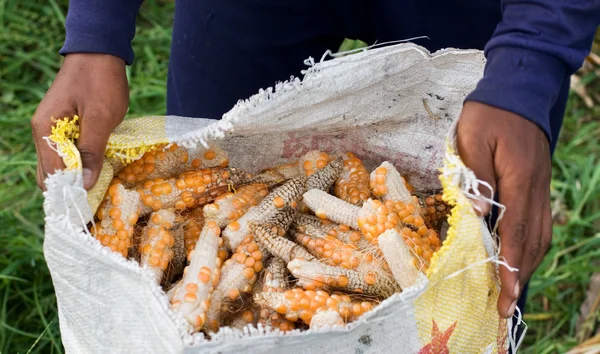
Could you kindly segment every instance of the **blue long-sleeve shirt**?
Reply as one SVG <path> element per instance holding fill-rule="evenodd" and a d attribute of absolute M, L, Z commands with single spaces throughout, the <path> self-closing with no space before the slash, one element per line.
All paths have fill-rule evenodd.
<path fill-rule="evenodd" d="M 569 76 L 578 69 L 589 52 L 595 31 L 600 21 L 600 0 L 495 0 L 501 5 L 502 19 L 484 49 L 487 60 L 484 76 L 475 89 L 466 99 L 484 103 L 516 113 L 535 123 L 545 132 L 553 148 L 556 143 L 558 125 L 552 119 L 562 121 L 564 105 L 556 108 L 559 95 L 566 96 Z M 128 65 L 135 59 L 131 44 L 135 33 L 135 18 L 143 0 L 71 0 L 66 23 L 66 39 L 60 54 L 82 52 L 107 53 L 122 58 Z M 202 1 L 178 0 L 176 6 L 182 6 L 181 13 L 203 12 L 200 6 L 214 6 Z M 176 26 L 173 37 L 189 35 L 186 28 Z M 198 27 L 209 20 L 210 15 L 198 21 Z M 486 6 L 490 6 L 490 0 L 481 0 Z M 474 14 L 461 14 L 465 17 Z"/>

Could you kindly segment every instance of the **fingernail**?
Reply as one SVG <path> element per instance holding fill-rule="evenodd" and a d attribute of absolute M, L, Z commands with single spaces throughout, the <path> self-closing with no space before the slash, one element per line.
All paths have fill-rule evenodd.
<path fill-rule="evenodd" d="M 91 182 L 92 177 L 92 173 L 91 169 L 87 168 L 84 168 L 82 173 L 83 175 L 84 188 L 88 189 L 90 185 L 92 181 Z"/>
<path fill-rule="evenodd" d="M 519 280 L 517 280 L 514 287 L 513 292 L 513 294 L 515 298 L 519 297 L 520 291 L 520 285 Z"/>
<path fill-rule="evenodd" d="M 512 302 L 508 310 L 508 316 L 511 317 L 515 314 L 514 313 L 517 303 L 517 300 L 516 300 Z"/>

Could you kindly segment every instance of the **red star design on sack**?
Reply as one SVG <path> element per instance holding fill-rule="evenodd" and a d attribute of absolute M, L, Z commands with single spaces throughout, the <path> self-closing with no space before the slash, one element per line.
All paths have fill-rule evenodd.
<path fill-rule="evenodd" d="M 455 322 L 447 329 L 442 333 L 439 329 L 437 323 L 433 319 L 432 337 L 431 342 L 422 348 L 419 352 L 419 354 L 449 354 L 449 349 L 447 345 L 450 338 L 458 322 Z"/>

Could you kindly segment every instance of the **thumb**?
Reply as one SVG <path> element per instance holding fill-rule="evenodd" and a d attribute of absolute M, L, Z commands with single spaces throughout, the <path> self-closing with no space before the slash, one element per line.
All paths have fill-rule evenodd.
<path fill-rule="evenodd" d="M 493 154 L 494 154 L 493 146 L 488 142 L 491 140 L 486 138 L 485 133 L 481 129 L 481 124 L 476 123 L 476 118 L 468 111 L 460 117 L 457 129 L 457 146 L 459 155 L 467 167 L 472 170 L 476 178 L 487 183 L 492 188 L 490 189 L 480 185 L 478 191 L 483 198 L 493 199 L 493 194 L 496 189 L 496 179 Z M 479 216 L 487 216 L 491 210 L 491 203 L 474 198 L 470 198 L 473 204 L 476 212 Z M 468 192 L 475 193 L 472 190 Z"/>
<path fill-rule="evenodd" d="M 96 183 L 102 168 L 104 155 L 109 137 L 114 127 L 109 124 L 110 120 L 101 116 L 90 116 L 82 117 L 80 128 L 80 134 L 77 145 L 82 161 L 83 167 L 83 172 L 84 188 L 89 191 Z"/>

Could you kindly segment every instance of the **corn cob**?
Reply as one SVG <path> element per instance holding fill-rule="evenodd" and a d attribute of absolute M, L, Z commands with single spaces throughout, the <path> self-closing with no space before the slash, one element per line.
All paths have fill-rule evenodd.
<path fill-rule="evenodd" d="M 187 253 L 185 249 L 184 230 L 183 224 L 184 220 L 179 215 L 175 220 L 175 226 L 171 229 L 174 239 L 174 244 L 172 248 L 173 252 L 173 257 L 167 268 L 163 277 L 163 283 L 166 284 L 172 283 L 177 276 L 181 275 L 187 263 Z"/>
<path fill-rule="evenodd" d="M 168 179 L 186 171 L 203 168 L 222 167 L 227 167 L 229 162 L 227 155 L 222 149 L 217 146 L 213 146 L 207 150 L 202 147 L 188 150 L 174 144 L 167 148 L 163 145 L 152 151 L 147 152 L 139 159 L 125 166 L 117 175 L 126 187 L 132 187 L 137 184 L 146 180 L 151 180 L 159 178 L 164 179 Z"/>
<path fill-rule="evenodd" d="M 419 273 L 418 269 L 415 265 L 415 259 L 412 252 L 398 232 L 394 229 L 389 229 L 379 236 L 379 246 L 390 268 L 395 280 L 402 289 L 405 289 L 415 284 Z"/>
<path fill-rule="evenodd" d="M 304 185 L 306 178 L 301 177 L 289 180 L 275 189 L 256 206 L 252 207 L 241 217 L 237 220 L 229 223 L 223 232 L 223 237 L 227 246 L 231 249 L 236 249 L 240 243 L 250 232 L 248 225 L 249 221 L 263 222 L 271 218 L 281 209 L 287 206 L 294 208 L 297 206 L 297 202 L 305 189 Z"/>
<path fill-rule="evenodd" d="M 338 178 L 343 168 L 343 160 L 340 158 L 330 160 L 332 161 L 322 168 L 316 173 L 311 174 L 306 181 L 306 190 L 314 189 L 318 189 L 324 191 L 328 191 Z"/>
<path fill-rule="evenodd" d="M 134 226 L 137 222 L 140 211 L 139 193 L 125 189 L 123 185 L 119 183 L 115 183 L 109 187 L 103 201 L 99 207 L 96 215 L 99 221 L 91 230 L 96 239 L 100 241 L 103 246 L 109 247 L 112 251 L 120 253 L 126 258 L 128 255 L 128 248 L 130 247 L 134 231 Z"/>
<path fill-rule="evenodd" d="M 328 328 L 334 326 L 342 326 L 345 324 L 343 319 L 340 314 L 336 311 L 324 310 L 326 311 L 321 311 L 314 314 L 310 322 L 310 329 Z"/>
<path fill-rule="evenodd" d="M 256 205 L 269 194 L 267 184 L 257 183 L 242 186 L 235 191 L 235 193 L 231 192 L 226 193 L 217 197 L 213 203 L 207 204 L 203 207 L 203 213 L 205 218 L 214 220 L 220 228 L 224 228 L 230 223 L 238 219 L 247 212 L 249 208 Z"/>
<path fill-rule="evenodd" d="M 435 193 L 427 196 L 428 197 L 419 198 L 419 201 L 424 219 L 431 226 L 439 228 L 441 222 L 445 221 L 450 211 L 450 207 L 443 201 L 441 193 Z"/>
<path fill-rule="evenodd" d="M 204 226 L 199 239 L 194 250 L 190 255 L 189 259 L 190 263 L 184 270 L 184 274 L 183 283 L 180 289 L 175 294 L 171 303 L 174 310 L 180 311 L 196 331 L 202 328 L 206 322 L 207 316 L 207 312 L 210 306 L 213 291 L 220 277 L 220 271 L 221 261 L 217 256 L 217 250 L 222 242 L 220 236 L 220 230 L 214 221 L 208 220 Z"/>
<path fill-rule="evenodd" d="M 320 228 L 324 232 L 329 232 L 329 230 L 337 227 L 339 225 L 327 219 L 323 219 L 316 216 L 306 214 L 298 213 L 295 218 L 293 225 L 293 227 L 304 227 L 309 225 Z"/>
<path fill-rule="evenodd" d="M 149 268 L 154 274 L 157 282 L 160 283 L 163 276 L 173 258 L 174 254 L 175 237 L 172 231 L 175 221 L 175 215 L 172 210 L 164 209 L 151 214 L 147 224 L 143 230 L 140 248 L 141 259 L 140 262 L 141 266 Z"/>
<path fill-rule="evenodd" d="M 300 288 L 294 288 L 283 293 L 277 292 L 262 292 L 255 295 L 254 300 L 257 304 L 268 307 L 285 316 L 287 320 L 294 322 L 300 319 L 306 324 L 310 324 L 313 316 L 317 313 L 328 310 L 338 312 L 345 322 L 350 322 L 355 320 L 365 313 L 373 309 L 376 303 L 364 301 L 352 301 L 349 295 L 343 294 L 330 294 L 325 291 L 320 291 L 304 290 Z"/>
<path fill-rule="evenodd" d="M 183 283 L 183 278 L 176 283 L 170 287 L 167 291 L 167 295 L 169 303 L 171 303 L 172 302 L 175 295 L 179 290 L 181 287 Z"/>
<path fill-rule="evenodd" d="M 265 270 L 263 278 L 262 292 L 285 292 L 288 288 L 286 263 L 281 258 L 273 257 Z M 260 309 L 258 323 L 261 323 L 265 327 L 271 327 L 284 332 L 295 329 L 295 323 L 286 319 L 282 315 L 277 313 L 268 307 L 260 306 Z"/>
<path fill-rule="evenodd" d="M 418 202 L 418 198 L 411 195 L 411 193 L 406 186 L 406 181 L 392 164 L 386 161 L 385 161 L 371 173 L 370 180 L 370 185 L 374 196 L 378 197 L 383 201 L 391 200 L 394 201 L 400 201 L 407 205 L 412 204 L 415 210 L 413 214 L 415 216 L 420 216 L 420 206 Z"/>
<path fill-rule="evenodd" d="M 353 153 L 349 152 L 344 155 L 344 168 L 339 178 L 336 180 L 335 185 L 334 192 L 337 197 L 349 203 L 360 206 L 367 200 L 370 198 L 371 194 L 369 177 L 369 173 L 363 164 L 361 160 L 356 157 Z"/>
<path fill-rule="evenodd" d="M 309 260 L 314 260 L 315 258 L 301 246 L 275 233 L 270 227 L 261 225 L 256 223 L 251 223 L 250 226 L 256 240 L 258 244 L 265 248 L 270 253 L 275 256 L 280 258 L 287 263 L 297 258 Z"/>
<path fill-rule="evenodd" d="M 357 218 L 361 208 L 352 204 L 346 202 L 324 191 L 317 189 L 311 189 L 303 194 L 303 201 L 315 214 L 318 218 L 327 219 L 342 224 L 348 225 L 354 229 L 358 229 Z"/>
<path fill-rule="evenodd" d="M 299 167 L 299 163 L 300 162 L 296 161 L 291 163 L 278 165 L 269 169 L 267 169 L 261 172 L 272 171 L 281 175 L 287 180 L 287 179 L 291 179 L 296 178 L 301 176 Z"/>
<path fill-rule="evenodd" d="M 265 184 L 269 188 L 279 184 L 287 180 L 285 177 L 279 173 L 273 170 L 265 170 L 255 175 L 247 182 L 252 184 L 256 183 Z"/>
<path fill-rule="evenodd" d="M 142 215 L 162 209 L 173 207 L 178 210 L 182 210 L 199 206 L 212 202 L 218 196 L 228 191 L 231 186 L 240 184 L 247 183 L 251 176 L 245 172 L 238 169 L 230 168 L 219 168 L 221 167 L 186 172 L 177 177 L 166 180 L 161 179 L 149 180 L 140 185 L 138 185 L 136 189 L 140 195 L 142 203 Z"/>
<path fill-rule="evenodd" d="M 205 222 L 202 208 L 195 208 L 187 212 L 182 215 L 186 221 L 184 225 L 184 245 L 186 252 L 186 257 L 189 257 L 189 254 L 195 249 L 196 243 L 199 237 Z"/>
<path fill-rule="evenodd" d="M 387 297 L 401 290 L 395 281 L 382 271 L 377 271 L 372 267 L 364 268 L 360 267 L 356 270 L 351 270 L 338 267 L 333 267 L 317 261 L 307 261 L 299 259 L 295 259 L 288 263 L 288 268 L 294 277 L 298 278 L 298 285 L 308 290 L 321 289 L 332 289 L 341 290 L 383 297 Z"/>
<path fill-rule="evenodd" d="M 234 316 L 231 321 L 226 325 L 229 327 L 239 329 L 241 330 L 247 326 L 250 325 L 256 326 L 258 319 L 258 308 L 252 308 L 246 310 L 240 311 L 236 314 Z"/>
<path fill-rule="evenodd" d="M 307 177 L 312 175 L 329 164 L 330 160 L 330 156 L 326 153 L 315 150 L 311 150 L 304 155 L 299 159 L 299 171 L 302 176 L 307 176 Z"/>
<path fill-rule="evenodd" d="M 213 293 L 213 301 L 210 305 L 206 327 L 210 330 L 216 332 L 222 322 L 222 318 L 221 313 L 225 313 L 229 310 L 229 306 L 239 299 L 243 295 L 251 292 L 257 279 L 257 275 L 263 268 L 263 261 L 264 253 L 254 240 L 253 235 L 249 234 L 238 246 L 235 253 L 227 260 L 223 263 L 222 272 L 222 276 Z"/>

